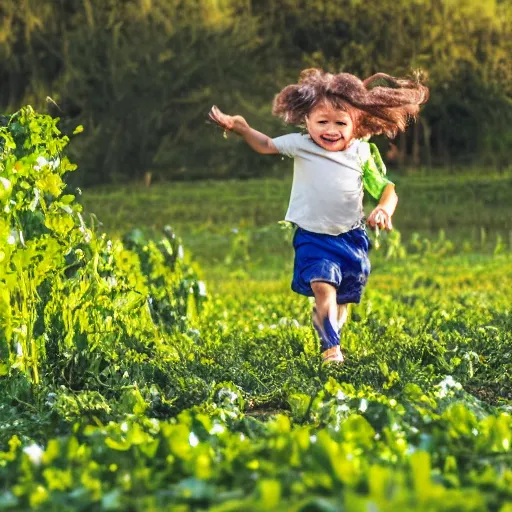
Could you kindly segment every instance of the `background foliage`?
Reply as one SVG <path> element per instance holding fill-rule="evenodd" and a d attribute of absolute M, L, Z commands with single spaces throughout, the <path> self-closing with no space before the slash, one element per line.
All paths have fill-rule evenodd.
<path fill-rule="evenodd" d="M 387 0 L 375 3 L 352 0 L 300 2 L 296 0 L 275 1 L 227 0 L 125 0 L 62 0 L 4 0 L 1 9 L 0 43 L 1 109 L 13 112 L 26 102 L 61 116 L 65 133 L 83 123 L 85 132 L 71 145 L 72 155 L 84 172 L 71 179 L 80 184 L 135 180 L 150 170 L 156 178 L 245 177 L 284 171 L 280 160 L 264 160 L 240 144 L 226 144 L 219 131 L 204 123 L 212 102 L 229 112 L 241 113 L 259 129 L 277 137 L 284 127 L 270 116 L 270 106 L 274 94 L 285 85 L 296 80 L 299 70 L 307 66 L 320 66 L 333 71 L 348 71 L 363 77 L 378 71 L 401 75 L 419 67 L 427 73 L 432 94 L 418 125 L 396 141 L 399 151 L 393 156 L 398 165 L 477 163 L 503 170 L 508 164 L 507 148 L 511 145 L 512 21 L 512 6 L 507 0 Z"/>

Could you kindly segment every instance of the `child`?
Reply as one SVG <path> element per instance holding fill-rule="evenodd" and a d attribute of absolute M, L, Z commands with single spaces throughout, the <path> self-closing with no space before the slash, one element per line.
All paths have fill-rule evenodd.
<path fill-rule="evenodd" d="M 391 220 L 398 200 L 393 183 L 385 177 L 385 168 L 376 147 L 365 140 L 372 135 L 384 134 L 390 138 L 405 130 L 408 120 L 417 117 L 419 106 L 428 100 L 428 89 L 417 80 L 399 79 L 380 73 L 362 81 L 346 72 L 335 75 L 316 69 L 307 69 L 302 72 L 298 83 L 284 88 L 274 99 L 273 112 L 288 124 L 305 126 L 308 135 L 294 133 L 273 139 L 251 128 L 243 117 L 225 115 L 215 105 L 210 112 L 209 117 L 223 128 L 241 135 L 252 149 L 263 154 L 283 154 L 294 158 L 294 173 L 290 202 L 285 219 L 297 225 L 293 240 L 295 255 L 292 289 L 299 294 L 315 297 L 313 324 L 320 338 L 323 361 L 343 361 L 340 345 L 340 330 L 347 319 L 347 303 L 359 303 L 370 272 L 370 263 L 368 258 L 369 240 L 366 231 L 362 204 L 364 188 L 380 202 L 365 221 L 372 227 L 392 230 Z"/>

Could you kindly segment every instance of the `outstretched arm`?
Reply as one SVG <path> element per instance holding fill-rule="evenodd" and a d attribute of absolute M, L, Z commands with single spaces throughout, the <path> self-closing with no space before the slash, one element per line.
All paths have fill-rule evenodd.
<path fill-rule="evenodd" d="M 243 117 L 238 115 L 230 116 L 223 113 L 215 106 L 213 106 L 208 116 L 218 125 L 226 130 L 232 131 L 240 135 L 251 148 L 255 151 L 262 154 L 277 154 L 279 153 L 272 141 L 272 139 L 266 135 L 251 128 L 247 122 Z"/>

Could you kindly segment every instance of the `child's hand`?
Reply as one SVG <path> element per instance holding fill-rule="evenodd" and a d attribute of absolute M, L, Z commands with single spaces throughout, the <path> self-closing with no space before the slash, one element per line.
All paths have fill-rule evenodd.
<path fill-rule="evenodd" d="M 370 214 L 367 219 L 367 223 L 370 227 L 374 228 L 378 227 L 379 229 L 383 229 L 392 230 L 393 228 L 391 220 L 391 217 L 386 210 L 379 206 L 377 206 Z"/>
<path fill-rule="evenodd" d="M 245 119 L 241 116 L 238 115 L 234 116 L 227 115 L 223 113 L 214 105 L 209 113 L 209 117 L 218 125 L 226 130 L 233 131 L 238 134 L 242 134 L 249 126 Z"/>

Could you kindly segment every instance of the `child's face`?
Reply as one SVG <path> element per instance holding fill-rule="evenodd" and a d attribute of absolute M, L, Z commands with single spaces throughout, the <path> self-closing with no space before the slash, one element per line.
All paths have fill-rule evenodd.
<path fill-rule="evenodd" d="M 330 103 L 326 102 L 315 106 L 306 118 L 306 123 L 309 134 L 314 142 L 323 148 L 329 151 L 343 151 L 348 147 L 353 137 L 354 127 L 352 119 L 348 112 L 334 108 Z"/>

